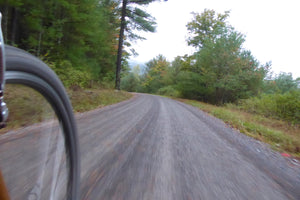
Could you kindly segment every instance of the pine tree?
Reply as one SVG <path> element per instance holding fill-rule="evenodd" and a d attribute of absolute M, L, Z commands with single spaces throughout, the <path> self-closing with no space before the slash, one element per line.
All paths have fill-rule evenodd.
<path fill-rule="evenodd" d="M 116 71 L 116 79 L 115 88 L 120 91 L 120 76 L 122 61 L 122 57 L 124 38 L 124 33 L 126 29 L 126 31 L 129 39 L 145 39 L 133 33 L 133 30 L 143 31 L 150 32 L 154 32 L 155 30 L 155 23 L 154 19 L 151 15 L 136 6 L 146 5 L 150 3 L 156 1 L 154 0 L 122 0 L 121 20 L 118 50 L 117 56 Z"/>

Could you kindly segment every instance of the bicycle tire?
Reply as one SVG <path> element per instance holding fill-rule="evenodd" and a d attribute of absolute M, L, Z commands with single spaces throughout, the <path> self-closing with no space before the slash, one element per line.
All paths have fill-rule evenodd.
<path fill-rule="evenodd" d="M 68 200 L 75 200 L 79 199 L 80 166 L 78 140 L 76 122 L 73 114 L 73 110 L 70 101 L 62 83 L 57 76 L 44 62 L 30 54 L 20 49 L 6 45 L 5 50 L 6 65 L 5 78 L 6 83 L 21 84 L 32 88 L 36 90 L 44 96 L 53 108 L 60 123 L 64 134 L 66 151 L 68 162 L 69 176 L 68 174 L 67 197 Z"/>

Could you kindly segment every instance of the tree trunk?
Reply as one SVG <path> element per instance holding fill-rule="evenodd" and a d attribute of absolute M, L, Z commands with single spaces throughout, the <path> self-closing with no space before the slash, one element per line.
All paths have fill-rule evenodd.
<path fill-rule="evenodd" d="M 4 41 L 7 42 L 8 40 L 8 19 L 9 15 L 8 15 L 9 13 L 8 8 L 9 10 L 8 6 L 4 6 L 4 8 L 2 9 L 4 9 L 2 18 L 3 22 L 3 29 Z"/>
<path fill-rule="evenodd" d="M 126 16 L 126 12 L 127 0 L 123 0 L 122 7 L 121 25 L 120 29 L 119 40 L 118 51 L 117 55 L 116 72 L 116 76 L 115 89 L 120 90 L 120 74 L 121 70 L 122 52 L 123 46 L 124 32 L 126 24 L 125 18 Z"/>
<path fill-rule="evenodd" d="M 41 53 L 41 49 L 42 39 L 43 31 L 42 29 L 39 33 L 39 37 L 37 51 L 36 55 L 39 57 Z"/>
<path fill-rule="evenodd" d="M 11 39 L 11 43 L 13 44 L 17 43 L 16 40 L 18 32 L 17 30 L 18 26 L 17 28 L 18 24 L 17 25 L 18 20 L 18 12 L 16 8 L 13 8 L 12 13 L 12 24 Z"/>

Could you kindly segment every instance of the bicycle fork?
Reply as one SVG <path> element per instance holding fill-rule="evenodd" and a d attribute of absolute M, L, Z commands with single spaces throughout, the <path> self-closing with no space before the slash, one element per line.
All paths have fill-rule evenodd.
<path fill-rule="evenodd" d="M 1 27 L 2 15 L 0 11 L 0 128 L 3 128 L 8 117 L 8 109 L 5 102 L 4 101 L 4 92 L 5 80 L 4 75 L 6 67 L 5 54 L 5 45 Z"/>

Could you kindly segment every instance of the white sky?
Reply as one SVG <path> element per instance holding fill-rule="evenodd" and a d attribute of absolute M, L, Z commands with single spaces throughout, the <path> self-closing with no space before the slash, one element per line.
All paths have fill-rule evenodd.
<path fill-rule="evenodd" d="M 164 55 L 170 62 L 177 56 L 181 56 L 193 53 L 193 48 L 188 46 L 186 40 L 188 34 L 186 24 L 192 20 L 191 12 L 203 12 L 205 8 L 214 10 L 219 13 L 223 13 L 227 10 L 231 11 L 228 21 L 236 30 L 246 35 L 246 40 L 244 47 L 252 52 L 253 55 L 263 64 L 272 60 L 272 69 L 275 73 L 284 72 L 292 72 L 294 78 L 300 77 L 300 50 L 300 1 L 298 0 L 240 0 L 168 0 L 168 2 L 155 2 L 148 5 L 146 9 L 152 16 L 156 18 L 157 25 L 157 29 L 156 33 L 147 33 L 142 35 L 148 39 L 136 42 L 133 46 L 140 56 L 135 57 L 131 57 L 131 60 L 138 62 L 147 62 L 159 54 Z"/>

